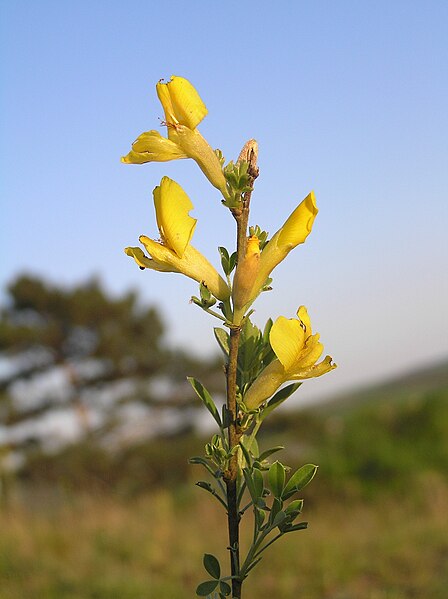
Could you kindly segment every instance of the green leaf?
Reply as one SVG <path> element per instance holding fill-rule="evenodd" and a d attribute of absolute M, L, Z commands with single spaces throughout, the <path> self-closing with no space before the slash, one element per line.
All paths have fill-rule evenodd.
<path fill-rule="evenodd" d="M 262 528 L 266 515 L 265 511 L 256 506 L 254 507 L 255 513 L 255 518 L 258 531 Z"/>
<path fill-rule="evenodd" d="M 230 274 L 230 259 L 228 251 L 225 247 L 218 247 L 218 250 L 220 254 L 221 258 L 221 262 L 222 268 L 225 274 L 228 275 Z"/>
<path fill-rule="evenodd" d="M 272 523 L 272 527 L 274 528 L 280 525 L 285 520 L 287 516 L 285 512 L 282 510 L 280 510 L 275 516 Z"/>
<path fill-rule="evenodd" d="M 261 498 L 263 495 L 264 486 L 264 482 L 262 473 L 259 469 L 255 468 L 254 467 L 252 476 L 253 476 L 254 487 L 257 498 Z"/>
<path fill-rule="evenodd" d="M 269 523 L 272 525 L 277 514 L 278 513 L 282 510 L 283 504 L 282 500 L 278 498 L 275 498 L 272 504 L 272 505 L 269 517 Z"/>
<path fill-rule="evenodd" d="M 256 503 L 257 499 L 257 495 L 253 479 L 252 478 L 250 470 L 247 468 L 243 468 L 243 475 L 248 489 L 253 502 Z"/>
<path fill-rule="evenodd" d="M 241 440 L 239 444 L 243 453 L 248 468 L 250 468 L 252 464 L 252 459 L 250 454 L 244 443 Z"/>
<path fill-rule="evenodd" d="M 229 354 L 229 338 L 228 334 L 225 330 L 215 326 L 214 330 L 214 334 L 219 346 L 225 355 L 228 356 Z"/>
<path fill-rule="evenodd" d="M 287 506 L 285 511 L 286 513 L 294 518 L 302 511 L 303 507 L 303 499 L 298 499 L 293 501 Z"/>
<path fill-rule="evenodd" d="M 214 491 L 210 483 L 209 483 L 205 481 L 198 481 L 196 484 L 196 486 L 208 491 L 213 494 L 214 494 Z"/>
<path fill-rule="evenodd" d="M 229 270 L 230 270 L 229 274 L 233 271 L 236 265 L 237 253 L 238 252 L 234 252 L 230 255 L 229 264 Z"/>
<path fill-rule="evenodd" d="M 228 428 L 231 422 L 232 418 L 231 413 L 225 404 L 223 404 L 222 409 L 222 426 L 224 429 Z"/>
<path fill-rule="evenodd" d="M 303 530 L 307 528 L 308 526 L 308 522 L 302 522 L 297 524 L 286 528 L 284 532 L 291 532 L 299 530 Z"/>
<path fill-rule="evenodd" d="M 259 453 L 258 444 L 258 443 L 255 437 L 244 435 L 241 439 L 240 444 L 244 446 L 245 449 L 249 452 L 250 452 L 251 456 L 257 457 Z"/>
<path fill-rule="evenodd" d="M 220 593 L 225 596 L 229 596 L 231 593 L 231 588 L 229 584 L 224 581 L 220 581 Z"/>
<path fill-rule="evenodd" d="M 275 409 L 282 403 L 287 399 L 303 384 L 299 382 L 288 385 L 280 390 L 273 396 L 264 409 L 261 415 L 261 419 L 262 421 Z"/>
<path fill-rule="evenodd" d="M 190 464 L 199 464 L 208 467 L 209 465 L 206 459 L 200 456 L 193 456 L 188 460 Z"/>
<path fill-rule="evenodd" d="M 222 428 L 222 424 L 220 416 L 216 406 L 210 394 L 207 390 L 198 380 L 193 377 L 187 377 L 187 379 L 190 383 L 195 391 L 215 420 L 220 428 Z"/>
<path fill-rule="evenodd" d="M 271 448 L 264 451 L 258 458 L 260 462 L 266 459 L 274 453 L 284 449 L 284 446 L 277 446 L 272 448 Z"/>
<path fill-rule="evenodd" d="M 214 555 L 210 554 L 204 554 L 203 563 L 204 567 L 209 574 L 215 579 L 219 579 L 221 575 L 221 570 L 220 565 L 218 559 Z"/>
<path fill-rule="evenodd" d="M 215 590 L 218 585 L 219 581 L 217 580 L 212 580 L 210 581 L 206 581 L 198 585 L 197 589 L 196 590 L 196 594 L 199 596 L 203 596 L 205 597 L 210 594 Z"/>
<path fill-rule="evenodd" d="M 269 343 L 269 337 L 270 331 L 273 325 L 273 320 L 270 318 L 269 318 L 264 328 L 263 334 L 263 338 L 265 342 L 265 343 Z"/>
<path fill-rule="evenodd" d="M 304 488 L 314 477 L 317 471 L 318 466 L 311 464 L 306 464 L 297 470 L 291 477 L 285 487 L 282 495 L 283 499 L 286 499 L 293 495 L 296 492 Z"/>
<path fill-rule="evenodd" d="M 285 481 L 285 468 L 280 462 L 276 461 L 270 466 L 268 474 L 268 478 L 270 487 L 274 496 L 278 498 L 282 497 Z"/>

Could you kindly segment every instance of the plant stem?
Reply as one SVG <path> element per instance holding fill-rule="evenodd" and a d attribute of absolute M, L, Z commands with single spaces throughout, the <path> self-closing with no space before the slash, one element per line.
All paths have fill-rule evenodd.
<path fill-rule="evenodd" d="M 232 580 L 232 599 L 241 599 L 242 580 L 240 574 L 239 524 L 240 520 L 238 496 L 238 453 L 236 449 L 230 461 L 229 468 L 224 477 L 227 489 L 228 525 L 229 544 Z M 242 434 L 238 421 L 238 410 L 236 398 L 237 386 L 238 355 L 241 330 L 240 323 L 230 328 L 229 353 L 226 371 L 227 389 L 226 394 L 227 406 L 230 416 L 230 421 L 228 433 L 230 451 L 238 446 Z M 247 229 L 248 225 L 250 200 L 252 191 L 250 190 L 243 195 L 241 208 L 231 210 L 237 224 L 237 262 L 242 260 L 245 255 L 247 243 Z M 250 188 L 258 175 L 256 142 L 252 140 L 245 145 L 240 156 L 241 160 L 247 160 L 249 164 Z"/>
<path fill-rule="evenodd" d="M 226 473 L 225 480 L 227 488 L 228 522 L 228 527 L 231 567 L 231 572 L 232 576 L 239 577 L 239 523 L 240 517 L 238 511 L 237 483 L 238 473 L 238 456 L 236 452 L 230 460 L 229 469 Z M 241 434 L 237 423 L 238 418 L 236 398 L 236 386 L 237 364 L 239 341 L 241 331 L 240 327 L 230 329 L 229 354 L 229 361 L 227 367 L 227 407 L 230 413 L 229 438 L 229 445 L 231 449 L 238 445 Z M 241 595 L 241 586 L 242 582 L 237 578 L 232 578 L 232 596 L 236 599 L 240 599 Z"/>

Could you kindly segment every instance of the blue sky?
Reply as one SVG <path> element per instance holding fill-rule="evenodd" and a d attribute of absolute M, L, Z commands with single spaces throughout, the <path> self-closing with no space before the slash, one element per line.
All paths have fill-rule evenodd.
<path fill-rule="evenodd" d="M 328 351 L 341 368 L 303 387 L 304 397 L 327 393 L 411 369 L 448 355 L 448 241 L 448 77 L 448 4 L 444 1 L 235 2 L 121 1 L 15 1 L 1 5 L 1 246 L 0 283 L 3 288 L 19 271 L 37 273 L 56 283 L 75 284 L 97 273 L 114 294 L 133 287 L 162 309 L 170 343 L 188 344 L 197 351 L 209 352 L 214 345 L 209 317 L 187 302 L 197 285 L 177 275 L 140 272 L 123 252 L 125 245 L 136 245 L 139 234 L 157 237 L 151 193 L 164 174 L 178 181 L 191 196 L 198 224 L 193 243 L 218 265 L 217 245 L 233 246 L 234 224 L 217 195 L 192 161 L 136 166 L 119 163 L 138 133 L 158 127 L 162 111 L 155 93 L 155 82 L 174 74 L 187 77 L 197 87 L 210 112 L 199 128 L 212 146 L 221 148 L 228 160 L 236 158 L 243 143 L 253 136 L 260 142 L 260 175 L 253 198 L 251 221 L 273 233 L 312 188 L 320 210 L 310 237 L 275 271 L 274 290 L 259 300 L 255 319 L 260 325 L 270 316 L 293 316 L 298 306 L 305 303 Z"/>

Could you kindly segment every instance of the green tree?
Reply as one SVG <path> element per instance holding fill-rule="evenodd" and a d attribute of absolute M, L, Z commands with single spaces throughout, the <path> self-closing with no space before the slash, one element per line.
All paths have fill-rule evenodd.
<path fill-rule="evenodd" d="M 25 459 L 50 449 L 54 452 L 68 443 L 90 442 L 103 448 L 141 443 L 144 438 L 165 432 L 158 416 L 167 409 L 183 417 L 163 419 L 168 425 L 190 427 L 194 416 L 190 407 L 198 402 L 185 380 L 186 373 L 192 370 L 206 378 L 212 387 L 219 361 L 202 363 L 182 351 L 169 351 L 163 341 L 163 325 L 158 311 L 141 303 L 135 291 L 112 298 L 96 279 L 68 288 L 50 284 L 35 276 L 21 275 L 8 286 L 6 302 L 0 313 L 0 435 L 3 428 L 3 456 Z"/>

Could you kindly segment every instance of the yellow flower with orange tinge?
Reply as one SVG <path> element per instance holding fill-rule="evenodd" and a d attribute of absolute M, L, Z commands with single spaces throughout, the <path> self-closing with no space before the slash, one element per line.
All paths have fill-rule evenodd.
<path fill-rule="evenodd" d="M 147 256 L 140 247 L 127 247 L 124 252 L 133 258 L 140 268 L 146 268 L 163 272 L 177 272 L 185 275 L 200 283 L 204 283 L 211 293 L 219 299 L 225 301 L 230 297 L 230 289 L 224 280 L 206 258 L 195 248 L 190 244 L 197 221 L 188 214 L 194 208 L 191 200 L 179 184 L 167 177 L 163 177 L 159 186 L 155 188 L 153 193 L 157 224 L 160 235 L 160 241 L 156 241 L 144 235 L 140 236 L 139 240 L 147 250 Z"/>
<path fill-rule="evenodd" d="M 315 200 L 314 192 L 311 192 L 291 214 L 283 225 L 272 237 L 260 253 L 258 246 L 253 237 L 249 239 L 244 263 L 250 264 L 250 268 L 237 270 L 234 281 L 233 290 L 233 297 L 236 320 L 239 324 L 246 308 L 253 302 L 260 292 L 274 268 L 285 258 L 292 249 L 305 242 L 312 229 L 313 224 L 318 211 Z"/>
<path fill-rule="evenodd" d="M 163 108 L 165 119 L 163 124 L 167 126 L 167 138 L 163 137 L 158 131 L 154 130 L 142 133 L 132 145 L 132 150 L 121 161 L 125 163 L 139 164 L 155 161 L 159 162 L 189 158 L 194 159 L 212 184 L 227 198 L 226 182 L 219 159 L 211 147 L 198 131 L 197 127 L 208 112 L 206 107 L 193 85 L 185 78 L 172 76 L 170 81 L 166 83 L 159 81 L 156 86 L 156 91 Z"/>
<path fill-rule="evenodd" d="M 330 356 L 326 356 L 321 362 L 317 363 L 323 351 L 323 346 L 320 342 L 318 334 L 312 334 L 310 319 L 305 307 L 301 306 L 297 312 L 297 319 L 290 319 L 280 316 L 272 326 L 269 337 L 271 346 L 277 357 L 263 370 L 244 395 L 244 403 L 248 409 L 256 409 L 274 394 L 283 383 L 294 380 L 298 381 L 320 376 L 336 368 Z"/>

